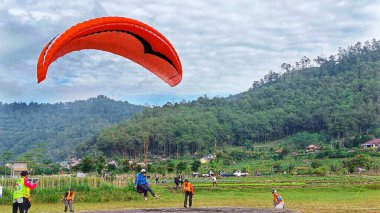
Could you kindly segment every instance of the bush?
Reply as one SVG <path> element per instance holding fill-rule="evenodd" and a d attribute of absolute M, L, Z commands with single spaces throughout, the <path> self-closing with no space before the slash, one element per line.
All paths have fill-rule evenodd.
<path fill-rule="evenodd" d="M 167 169 L 168 173 L 173 173 L 175 168 L 175 164 L 171 161 L 167 164 Z"/>
<path fill-rule="evenodd" d="M 316 158 L 319 158 L 320 159 L 325 157 L 329 157 L 331 153 L 331 150 L 325 150 L 321 151 L 316 154 Z"/>
<path fill-rule="evenodd" d="M 311 165 L 310 166 L 314 169 L 315 169 L 322 166 L 322 163 L 319 161 L 315 161 L 311 162 Z"/>
<path fill-rule="evenodd" d="M 299 169 L 295 172 L 297 172 L 297 174 L 302 175 L 309 175 L 313 174 L 313 171 L 310 169 Z"/>
<path fill-rule="evenodd" d="M 191 165 L 191 170 L 195 172 L 198 172 L 201 165 L 201 162 L 198 160 L 194 160 Z"/>
<path fill-rule="evenodd" d="M 229 159 L 224 159 L 223 162 L 224 165 L 228 166 L 232 165 L 232 161 Z"/>
<path fill-rule="evenodd" d="M 369 155 L 365 154 L 359 154 L 354 157 L 354 158 L 343 161 L 344 167 L 347 168 L 350 173 L 354 172 L 355 168 L 359 168 L 359 167 L 363 168 L 370 169 L 370 165 L 371 159 Z"/>
<path fill-rule="evenodd" d="M 354 153 L 346 151 L 348 150 L 340 149 L 336 150 L 332 150 L 328 149 L 330 150 L 324 150 L 316 154 L 316 158 L 326 158 L 324 157 L 333 158 L 344 158 L 353 157 Z"/>
<path fill-rule="evenodd" d="M 176 170 L 178 174 L 180 174 L 184 171 L 185 171 L 187 167 L 187 163 L 186 162 L 182 162 L 182 161 L 178 163 L 176 167 Z"/>
<path fill-rule="evenodd" d="M 369 168 L 372 169 L 380 169 L 380 159 L 376 158 L 374 158 L 370 160 L 369 164 Z"/>
<path fill-rule="evenodd" d="M 272 169 L 273 172 L 278 173 L 283 172 L 283 168 L 280 162 L 277 162 L 273 164 Z"/>
<path fill-rule="evenodd" d="M 333 163 L 329 165 L 331 173 L 332 172 L 336 172 L 334 173 L 341 171 L 343 168 L 343 164 L 340 162 L 333 162 Z"/>
<path fill-rule="evenodd" d="M 241 161 L 242 160 L 247 157 L 246 153 L 243 151 L 237 150 L 233 150 L 232 152 L 231 150 L 230 156 L 235 160 Z"/>
<path fill-rule="evenodd" d="M 285 170 L 289 173 L 291 173 L 295 168 L 295 163 L 291 162 L 286 164 L 285 163 L 284 170 Z"/>
<path fill-rule="evenodd" d="M 329 168 L 326 166 L 321 166 L 319 167 L 314 170 L 314 174 L 318 175 L 319 176 L 326 176 L 328 174 Z"/>

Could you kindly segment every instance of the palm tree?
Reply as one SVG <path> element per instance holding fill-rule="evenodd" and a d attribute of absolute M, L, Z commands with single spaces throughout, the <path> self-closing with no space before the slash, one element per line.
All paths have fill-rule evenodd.
<path fill-rule="evenodd" d="M 216 176 L 219 176 L 220 171 L 223 165 L 223 162 L 215 159 L 214 159 L 210 161 L 209 164 L 209 168 L 214 172 Z"/>

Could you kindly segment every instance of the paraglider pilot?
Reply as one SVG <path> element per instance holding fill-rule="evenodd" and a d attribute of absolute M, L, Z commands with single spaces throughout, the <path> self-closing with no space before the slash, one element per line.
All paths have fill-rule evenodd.
<path fill-rule="evenodd" d="M 158 199 L 158 197 L 152 190 L 149 186 L 149 182 L 146 179 L 146 175 L 147 171 L 144 169 L 142 169 L 141 172 L 136 175 L 135 183 L 135 187 L 139 193 L 144 193 L 144 199 L 147 200 L 147 196 L 148 190 L 152 196 L 157 199 Z"/>

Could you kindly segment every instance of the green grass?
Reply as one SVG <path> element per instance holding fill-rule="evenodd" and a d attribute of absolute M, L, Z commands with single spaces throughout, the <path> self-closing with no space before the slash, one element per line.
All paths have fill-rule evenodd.
<path fill-rule="evenodd" d="M 288 209 L 299 210 L 303 212 L 365 212 L 371 210 L 376 211 L 380 210 L 379 198 L 378 191 L 374 190 L 370 190 L 354 191 L 345 189 L 341 190 L 337 189 L 318 190 L 314 189 L 284 189 L 279 191 L 285 199 L 286 203 Z M 218 188 L 211 188 L 208 191 L 204 190 L 197 192 L 194 198 L 194 206 L 229 206 L 244 207 L 267 208 L 271 208 L 271 203 L 272 197 L 269 190 L 242 189 L 236 190 L 218 190 Z M 155 200 L 143 201 L 142 197 L 138 197 L 134 200 L 122 202 L 115 201 L 111 202 L 93 203 L 94 202 L 84 203 L 74 203 L 76 210 L 123 209 L 138 208 L 181 207 L 183 198 L 180 193 L 172 192 L 168 194 L 160 194 L 160 200 Z M 63 208 L 63 204 L 58 203 L 50 204 L 34 203 L 30 212 L 57 212 L 57 209 Z M 9 212 L 11 207 L 10 205 L 1 207 L 0 212 Z"/>
<path fill-rule="evenodd" d="M 308 176 L 304 177 L 300 176 L 274 176 L 269 177 L 227 178 L 220 180 L 218 187 L 212 187 L 211 182 L 207 179 L 192 179 L 195 188 L 194 205 L 199 207 L 216 206 L 229 206 L 263 208 L 271 208 L 272 197 L 271 189 L 275 187 L 284 198 L 288 209 L 299 210 L 302 212 L 380 212 L 380 176 L 330 176 L 324 177 Z M 77 211 L 83 210 L 147 208 L 182 207 L 183 197 L 182 193 L 173 189 L 173 184 L 165 185 L 157 185 L 153 184 L 152 187 L 156 193 L 160 196 L 160 200 L 155 200 L 150 197 L 150 200 L 144 201 L 141 195 L 126 187 L 114 187 L 110 186 L 95 188 L 84 188 L 78 191 L 77 201 L 74 205 Z M 50 203 L 42 202 L 42 196 L 48 196 L 55 193 L 53 188 L 45 192 L 40 192 L 33 194 L 33 205 L 30 212 L 60 212 L 63 208 L 63 204 L 59 201 L 54 201 Z M 11 211 L 11 205 L 9 201 L 0 206 L 0 213 Z"/>

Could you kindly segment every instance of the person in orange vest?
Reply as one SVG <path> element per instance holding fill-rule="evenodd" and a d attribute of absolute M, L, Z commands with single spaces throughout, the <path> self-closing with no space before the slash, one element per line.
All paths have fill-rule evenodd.
<path fill-rule="evenodd" d="M 192 198 L 194 194 L 194 190 L 193 186 L 189 180 L 187 179 L 184 180 L 183 188 L 183 192 L 185 196 L 184 201 L 184 208 L 187 208 L 187 201 L 189 197 L 189 208 L 191 208 L 192 204 Z"/>
<path fill-rule="evenodd" d="M 285 207 L 284 198 L 283 200 L 282 196 L 277 193 L 277 190 L 272 190 L 273 198 L 273 205 L 275 209 L 284 209 Z"/>
<path fill-rule="evenodd" d="M 67 212 L 68 207 L 70 208 L 70 212 L 74 212 L 74 211 L 72 204 L 73 200 L 74 202 L 74 198 L 76 194 L 74 190 L 75 189 L 70 189 L 69 191 L 65 193 L 64 197 L 63 201 L 64 199 L 65 209 L 64 207 L 64 212 Z"/>

